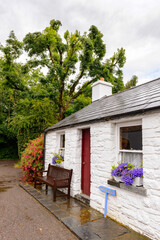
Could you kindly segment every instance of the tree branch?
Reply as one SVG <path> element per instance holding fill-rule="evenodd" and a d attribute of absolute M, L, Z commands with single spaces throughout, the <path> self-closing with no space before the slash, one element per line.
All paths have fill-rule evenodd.
<path fill-rule="evenodd" d="M 84 70 L 82 70 L 78 78 L 71 87 L 70 89 L 69 96 L 71 96 L 71 95 L 75 90 L 75 89 L 78 84 L 80 80 L 83 76 L 84 74 Z"/>
<path fill-rule="evenodd" d="M 63 61 L 62 60 L 62 52 L 61 52 L 59 47 L 56 48 L 58 49 L 60 56 L 60 65 L 62 66 Z"/>
<path fill-rule="evenodd" d="M 48 47 L 49 55 L 52 62 L 53 65 L 54 63 L 54 61 L 53 56 L 49 45 Z"/>
<path fill-rule="evenodd" d="M 75 93 L 75 96 L 74 94 L 70 101 L 67 102 L 67 105 L 71 103 L 72 103 L 73 100 L 77 98 L 80 94 L 82 94 L 84 89 L 89 85 L 97 80 L 97 78 L 95 78 L 89 81 L 84 83 L 82 87 L 81 87 L 77 93 Z"/>
<path fill-rule="evenodd" d="M 77 41 L 73 44 L 72 51 L 70 57 L 68 61 L 70 61 L 70 60 L 72 57 L 74 53 L 74 48 L 77 43 L 78 43 L 79 39 L 77 39 Z M 65 79 L 68 74 L 70 67 L 68 65 L 65 75 Z"/>

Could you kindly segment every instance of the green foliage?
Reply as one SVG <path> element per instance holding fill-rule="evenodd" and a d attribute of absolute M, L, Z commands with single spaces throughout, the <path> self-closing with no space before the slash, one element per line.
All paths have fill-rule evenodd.
<path fill-rule="evenodd" d="M 5 48 L 2 44 L 0 47 L 0 50 L 3 55 L 3 59 L 1 59 L 0 70 L 0 77 L 3 81 L 3 85 L 9 88 L 17 90 L 25 90 L 26 87 L 24 83 L 24 75 L 25 69 L 24 65 L 21 64 L 16 61 L 21 55 L 22 53 L 23 43 L 19 42 L 16 37 L 13 31 L 12 31 L 9 36 L 10 37 L 6 40 L 6 44 Z"/>
<path fill-rule="evenodd" d="M 111 168 L 111 172 L 116 169 L 117 169 L 120 164 L 124 163 L 124 161 L 120 161 L 116 164 L 118 165 L 112 165 Z M 126 166 L 128 170 L 130 170 L 136 166 L 130 163 L 126 163 L 127 165 Z"/>
<path fill-rule="evenodd" d="M 16 110 L 18 114 L 14 116 L 10 122 L 10 127 L 15 134 L 17 134 L 18 143 L 18 147 L 19 157 L 21 152 L 22 152 L 24 148 L 23 147 L 24 143 L 35 138 L 39 136 L 40 133 L 44 131 L 47 127 L 51 126 L 55 121 L 53 112 L 54 112 L 53 106 L 51 101 L 49 99 L 45 98 L 41 100 L 33 100 L 29 101 L 28 99 L 21 99 L 18 105 Z"/>
<path fill-rule="evenodd" d="M 136 85 L 138 82 L 138 77 L 135 75 L 133 75 L 130 81 L 128 81 L 125 85 L 125 89 L 128 89 L 132 87 L 136 86 Z"/>
<path fill-rule="evenodd" d="M 32 182 L 34 181 L 36 175 L 39 176 L 41 175 L 40 171 L 42 170 L 43 166 L 43 157 L 44 141 L 44 137 L 42 134 L 41 136 L 33 140 L 31 140 L 26 144 L 25 145 L 25 149 L 22 153 L 21 158 L 21 163 L 23 174 L 25 181 Z"/>
<path fill-rule="evenodd" d="M 41 87 L 40 80 L 43 76 L 39 69 L 32 69 L 28 63 L 25 64 L 19 63 L 18 64 L 16 60 L 21 56 L 23 44 L 18 41 L 13 32 L 12 31 L 7 41 L 6 39 L 6 46 L 1 46 L 0 51 L 1 49 L 2 56 L 0 59 L 0 142 L 4 143 L 10 141 L 10 139 L 17 139 L 19 157 L 24 148 L 23 147 L 24 143 L 31 139 L 38 137 L 40 133 L 44 131 L 44 129 L 50 126 L 55 123 L 53 102 L 46 97 L 46 90 Z"/>
<path fill-rule="evenodd" d="M 42 32 L 36 32 L 27 34 L 24 39 L 24 47 L 28 54 L 31 58 L 28 64 L 33 67 L 41 66 L 41 68 L 45 66 L 48 70 L 47 75 L 41 78 L 41 83 L 46 91 L 46 96 L 54 100 L 55 116 L 56 120 L 60 120 L 78 108 L 75 107 L 76 101 L 83 101 L 82 106 L 86 106 L 83 95 L 86 88 L 101 77 L 104 77 L 105 81 L 111 82 L 114 86 L 113 92 L 121 91 L 124 87 L 122 69 L 126 60 L 125 55 L 125 50 L 122 48 L 117 50 L 117 52 L 109 59 L 104 59 L 106 51 L 106 47 L 103 41 L 103 34 L 98 30 L 96 26 L 91 26 L 88 33 L 81 34 L 76 29 L 75 33 L 71 33 L 67 30 L 64 34 L 64 38 L 61 37 L 58 32 L 61 25 L 61 21 L 52 20 L 49 27 L 48 27 Z"/>
<path fill-rule="evenodd" d="M 0 154 L 0 160 L 8 160 L 15 159 L 19 159 L 17 149 L 17 143 L 12 141 L 11 141 L 7 143 L 1 143 Z"/>
<path fill-rule="evenodd" d="M 92 100 L 91 95 L 92 95 L 91 90 L 92 92 L 91 87 L 92 86 L 87 86 L 84 92 L 78 97 L 77 97 L 66 111 L 65 116 L 66 117 L 80 110 L 90 104 L 91 104 Z"/>
<path fill-rule="evenodd" d="M 28 33 L 22 42 L 18 41 L 13 31 L 10 34 L 5 46 L 1 45 L 0 48 L 1 55 L 0 56 L 0 143 L 7 143 L 12 139 L 16 139 L 19 156 L 24 149 L 24 143 L 39 136 L 44 130 L 65 117 L 77 111 L 91 103 L 91 84 L 103 76 L 106 81 L 113 83 L 113 93 L 124 89 L 122 69 L 126 61 L 125 52 L 123 48 L 117 50 L 110 59 L 105 59 L 106 49 L 103 39 L 103 35 L 96 26 L 91 26 L 88 33 L 81 34 L 78 30 L 73 33 L 66 31 L 63 37 L 59 34 L 59 30 L 62 24 L 57 20 L 51 20 L 50 25 L 41 32 Z M 20 62 L 20 58 L 24 50 L 28 53 L 29 60 L 24 64 Z M 44 66 L 48 73 L 44 74 L 42 70 Z"/>

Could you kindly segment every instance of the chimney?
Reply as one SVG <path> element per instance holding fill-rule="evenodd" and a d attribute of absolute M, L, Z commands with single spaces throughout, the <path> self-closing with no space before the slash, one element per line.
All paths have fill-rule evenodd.
<path fill-rule="evenodd" d="M 96 81 L 98 82 L 93 83 L 92 88 L 92 102 L 97 100 L 105 96 L 113 95 L 112 94 L 112 86 L 114 86 L 110 83 L 104 81 L 104 78 L 100 78 L 100 80 Z"/>

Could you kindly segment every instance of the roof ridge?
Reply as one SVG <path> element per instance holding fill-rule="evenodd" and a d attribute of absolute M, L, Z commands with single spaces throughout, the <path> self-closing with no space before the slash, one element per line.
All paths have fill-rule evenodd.
<path fill-rule="evenodd" d="M 137 85 L 128 89 L 125 89 L 121 91 L 108 96 L 105 96 L 95 101 L 101 100 L 105 98 L 108 98 L 116 95 L 121 94 L 125 92 L 130 91 L 138 87 L 142 87 L 141 86 L 149 84 L 155 81 L 160 80 L 160 78 L 155 78 L 157 79 L 154 79 L 150 81 L 143 83 L 139 85 Z"/>
<path fill-rule="evenodd" d="M 119 116 L 123 116 L 127 114 L 134 114 L 146 111 L 157 108 L 160 109 L 160 78 L 155 79 L 139 85 L 123 91 L 109 96 L 105 96 L 100 99 L 93 102 L 87 106 L 69 116 L 45 130 L 45 131 L 63 128 L 69 126 L 74 126 L 78 124 L 83 124 L 87 122 L 99 121 L 105 118 L 110 119 Z"/>

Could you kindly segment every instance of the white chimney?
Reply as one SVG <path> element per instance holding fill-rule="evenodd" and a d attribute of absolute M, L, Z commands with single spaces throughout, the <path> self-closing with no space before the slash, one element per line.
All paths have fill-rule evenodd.
<path fill-rule="evenodd" d="M 104 81 L 104 78 L 100 78 L 100 80 L 99 80 L 92 85 L 92 102 L 97 100 L 105 96 L 113 95 L 112 94 L 112 86 L 114 86 L 110 83 Z"/>

